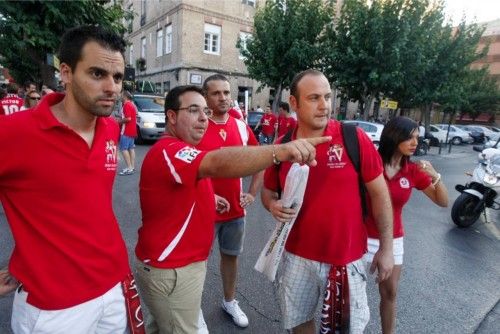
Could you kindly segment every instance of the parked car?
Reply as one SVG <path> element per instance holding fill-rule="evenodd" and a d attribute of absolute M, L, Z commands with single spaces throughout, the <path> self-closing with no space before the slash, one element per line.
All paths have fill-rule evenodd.
<path fill-rule="evenodd" d="M 367 134 L 375 145 L 378 147 L 380 140 L 381 134 L 384 127 L 384 125 L 378 123 L 374 123 L 365 121 L 351 120 L 347 120 L 343 123 L 354 124 L 363 129 Z"/>
<path fill-rule="evenodd" d="M 465 125 L 464 124 L 463 129 L 467 131 L 472 130 L 478 131 L 483 133 L 485 138 L 488 140 L 488 139 L 496 132 L 484 126 L 478 125 Z"/>
<path fill-rule="evenodd" d="M 437 127 L 444 132 L 444 136 L 438 140 L 445 142 L 446 138 L 446 134 L 448 130 L 448 126 L 450 127 L 449 130 L 448 141 L 455 145 L 459 145 L 463 143 L 471 143 L 475 142 L 471 135 L 467 132 L 453 125 L 443 124 L 435 124 L 436 128 Z"/>
<path fill-rule="evenodd" d="M 247 123 L 248 125 L 252 130 L 257 139 L 260 131 L 261 130 L 255 130 L 255 128 L 258 123 L 264 114 L 263 112 L 251 111 L 249 111 L 247 117 Z"/>
<path fill-rule="evenodd" d="M 484 143 L 485 139 L 485 135 L 484 132 L 476 128 L 470 126 L 464 125 L 454 125 L 457 127 L 463 130 L 468 132 L 474 140 L 474 143 Z"/>
<path fill-rule="evenodd" d="M 160 138 L 165 131 L 164 97 L 154 95 L 138 94 L 134 94 L 133 101 L 137 108 L 137 128 L 138 136 L 136 140 L 137 143 L 142 143 L 146 140 L 156 140 Z"/>

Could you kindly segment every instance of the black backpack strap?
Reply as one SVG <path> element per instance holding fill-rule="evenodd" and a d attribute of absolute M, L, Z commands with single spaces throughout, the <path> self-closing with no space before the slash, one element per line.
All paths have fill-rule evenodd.
<path fill-rule="evenodd" d="M 292 136 L 293 132 L 293 129 L 290 129 L 283 137 L 283 138 L 280 143 L 281 144 L 287 143 L 291 141 Z"/>
<path fill-rule="evenodd" d="M 358 175 L 358 183 L 359 191 L 361 198 L 361 202 L 363 217 L 366 218 L 368 214 L 368 211 L 366 199 L 366 188 L 361 175 L 361 166 L 359 146 L 359 142 L 357 134 L 356 126 L 353 124 L 341 123 L 342 132 L 344 144 L 346 148 L 347 154 L 353 164 L 356 171 Z"/>

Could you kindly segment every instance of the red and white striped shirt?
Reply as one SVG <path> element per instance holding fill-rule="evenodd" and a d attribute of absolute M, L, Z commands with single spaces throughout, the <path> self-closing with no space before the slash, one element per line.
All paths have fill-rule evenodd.
<path fill-rule="evenodd" d="M 142 225 L 138 231 L 139 235 L 138 241 L 135 251 L 138 259 L 154 267 L 161 268 L 176 268 L 207 259 L 209 254 L 214 235 L 215 203 L 214 195 L 210 179 L 198 179 L 198 170 L 201 162 L 206 153 L 195 148 L 175 137 L 165 137 L 160 140 L 150 149 L 145 158 L 142 166 L 140 182 L 140 198 L 142 213 Z"/>

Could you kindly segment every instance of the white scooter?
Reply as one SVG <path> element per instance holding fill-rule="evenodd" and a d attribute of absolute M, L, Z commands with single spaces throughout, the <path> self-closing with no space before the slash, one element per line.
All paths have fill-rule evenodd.
<path fill-rule="evenodd" d="M 483 212 L 487 220 L 486 209 L 489 208 L 496 210 L 500 210 L 500 203 L 495 201 L 500 191 L 500 149 L 496 148 L 486 148 L 479 153 L 478 160 L 478 164 L 472 174 L 472 181 L 464 185 L 456 185 L 454 188 L 462 194 L 454 202 L 451 212 L 452 219 L 455 224 L 461 227 L 468 227 L 475 223 Z"/>

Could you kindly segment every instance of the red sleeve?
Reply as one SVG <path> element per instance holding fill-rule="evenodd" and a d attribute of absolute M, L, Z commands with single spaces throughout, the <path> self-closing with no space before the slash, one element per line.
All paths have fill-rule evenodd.
<path fill-rule="evenodd" d="M 133 119 L 133 117 L 135 113 L 135 109 L 132 103 L 133 102 L 127 101 L 128 102 L 124 104 L 123 109 L 123 113 L 125 118 L 129 118 Z"/>
<path fill-rule="evenodd" d="M 247 124 L 246 129 L 247 127 L 248 137 L 248 142 L 247 144 L 251 146 L 258 146 L 259 144 L 259 143 L 255 137 L 254 133 L 253 132 L 249 126 Z"/>
<path fill-rule="evenodd" d="M 432 181 L 431 177 L 424 172 L 420 170 L 420 168 L 417 164 L 413 163 L 409 163 L 412 169 L 412 173 L 411 173 L 413 180 L 416 189 L 420 190 L 424 190 L 425 189 L 431 185 Z"/>
<path fill-rule="evenodd" d="M 357 128 L 357 132 L 360 150 L 361 173 L 364 182 L 367 183 L 374 180 L 377 177 L 383 172 L 383 166 L 381 158 L 375 147 L 373 143 L 363 130 L 361 128 Z"/>
<path fill-rule="evenodd" d="M 187 185 L 195 185 L 198 179 L 198 170 L 203 158 L 208 152 L 199 150 L 180 141 L 171 144 L 162 150 L 163 157 L 166 162 L 165 166 L 168 170 L 170 175 L 173 179 L 174 182 Z"/>
<path fill-rule="evenodd" d="M 242 114 L 239 113 L 236 109 L 232 108 L 230 110 L 229 108 L 228 114 L 233 117 L 237 119 L 242 120 Z"/>
<path fill-rule="evenodd" d="M 264 187 L 269 190 L 277 192 L 280 188 L 279 181 L 279 173 L 278 175 L 279 170 L 280 169 L 275 166 L 271 166 L 266 169 L 264 175 Z"/>
<path fill-rule="evenodd" d="M 272 120 L 273 124 L 272 123 L 273 127 L 277 124 L 278 120 L 278 119 L 273 113 L 273 122 Z"/>

